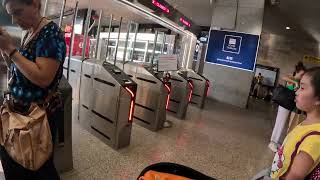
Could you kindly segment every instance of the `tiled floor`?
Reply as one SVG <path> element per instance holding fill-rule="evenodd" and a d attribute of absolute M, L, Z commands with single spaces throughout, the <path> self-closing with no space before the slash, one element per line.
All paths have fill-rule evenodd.
<path fill-rule="evenodd" d="M 72 171 L 62 174 L 62 180 L 130 180 L 136 179 L 140 172 L 147 166 L 157 162 L 173 162 L 182 164 L 198 170 L 208 175 L 216 178 L 220 180 L 228 179 L 247 180 L 257 172 L 271 163 L 273 154 L 268 150 L 267 145 L 271 134 L 272 122 L 274 118 L 274 108 L 265 105 L 264 102 L 256 102 L 250 105 L 250 110 L 246 110 L 215 102 L 209 102 L 203 111 L 194 106 L 188 108 L 187 118 L 184 120 L 179 120 L 170 116 L 166 117 L 174 123 L 172 128 L 162 130 L 156 133 L 147 130 L 137 125 L 133 125 L 131 144 L 130 146 L 119 151 L 115 151 L 81 128 L 76 121 L 73 124 L 73 147 L 74 169 Z"/>

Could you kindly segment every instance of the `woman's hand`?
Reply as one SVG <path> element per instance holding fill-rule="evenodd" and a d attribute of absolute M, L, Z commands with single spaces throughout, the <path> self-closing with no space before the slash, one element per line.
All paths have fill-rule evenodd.
<path fill-rule="evenodd" d="M 0 50 L 6 54 L 8 57 L 12 51 L 16 48 L 14 44 L 13 40 L 9 34 L 2 28 L 0 26 Z"/>

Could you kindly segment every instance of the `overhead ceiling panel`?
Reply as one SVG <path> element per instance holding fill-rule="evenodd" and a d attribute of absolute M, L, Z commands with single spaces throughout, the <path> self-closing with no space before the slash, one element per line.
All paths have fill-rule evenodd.
<path fill-rule="evenodd" d="M 210 26 L 211 22 L 212 15 L 212 11 L 213 7 L 209 0 L 165 0 L 171 5 L 178 10 L 187 17 L 191 19 L 193 21 L 198 25 L 203 26 Z M 213 1 L 215 0 L 211 0 Z"/>

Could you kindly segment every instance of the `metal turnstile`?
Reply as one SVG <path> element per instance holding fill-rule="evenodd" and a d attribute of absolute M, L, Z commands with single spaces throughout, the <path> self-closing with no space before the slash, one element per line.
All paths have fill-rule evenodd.
<path fill-rule="evenodd" d="M 78 117 L 79 109 L 78 111 L 79 98 L 80 80 L 81 72 L 82 58 L 79 56 L 75 56 L 70 58 L 70 62 L 69 67 L 70 65 L 69 72 L 69 80 L 68 80 L 73 90 L 72 93 L 73 108 L 72 109 L 75 116 Z M 67 60 L 66 58 L 64 65 L 64 69 L 63 73 L 66 78 L 67 76 L 67 70 L 68 72 L 67 64 Z"/>
<path fill-rule="evenodd" d="M 100 61 L 93 59 L 83 61 L 82 68 L 80 91 L 80 114 L 79 118 L 81 126 L 82 126 L 105 143 L 115 149 L 119 149 L 128 146 L 130 143 L 132 124 L 136 94 L 137 84 L 127 75 L 117 67 L 109 63 Z"/>
<path fill-rule="evenodd" d="M 191 100 L 192 90 L 193 92 L 193 87 L 192 80 L 188 79 L 187 74 L 186 72 L 175 71 L 170 73 L 171 90 L 170 97 L 170 102 L 168 107 L 167 110 L 168 111 L 172 113 L 176 116 L 181 119 L 184 119 L 185 117 L 188 105 Z"/>
<path fill-rule="evenodd" d="M 190 103 L 193 104 L 197 105 L 199 108 L 203 108 L 205 103 L 206 97 L 207 97 L 210 85 L 210 83 L 208 79 L 203 76 L 198 74 L 195 72 L 191 70 L 188 70 L 187 72 L 187 76 L 193 83 L 193 88 L 192 95 Z"/>
<path fill-rule="evenodd" d="M 58 126 L 57 137 L 55 145 L 54 156 L 54 162 L 58 172 L 60 173 L 72 170 L 73 168 L 72 142 L 72 92 L 72 88 L 66 79 L 63 77 L 60 82 L 59 87 L 59 92 L 61 92 L 64 107 L 63 111 L 59 116 L 59 123 L 56 125 Z"/>
<path fill-rule="evenodd" d="M 134 63 L 126 63 L 124 70 L 128 75 L 132 77 L 137 84 L 138 85 L 137 89 L 136 104 L 135 102 L 134 122 L 148 129 L 153 131 L 157 131 L 163 128 L 164 123 L 166 120 L 166 107 L 169 101 L 170 86 L 164 83 L 160 77 L 159 79 L 158 73 L 151 70 L 146 66 L 141 65 Z M 118 66 L 122 66 L 122 64 L 118 62 Z"/>

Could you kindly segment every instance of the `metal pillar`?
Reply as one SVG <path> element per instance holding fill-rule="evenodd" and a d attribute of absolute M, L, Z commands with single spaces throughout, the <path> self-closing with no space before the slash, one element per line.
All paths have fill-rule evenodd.
<path fill-rule="evenodd" d="M 89 31 L 88 31 L 90 26 L 90 22 L 92 9 L 92 0 L 89 0 L 89 5 L 87 13 L 86 22 L 84 31 L 85 29 L 84 34 L 83 44 L 82 51 L 82 59 L 85 59 L 86 50 L 87 42 L 88 35 Z"/>
<path fill-rule="evenodd" d="M 126 36 L 125 45 L 124 49 L 123 62 L 123 71 L 124 69 L 125 61 L 126 57 L 126 53 L 127 49 L 129 36 L 131 24 L 133 23 L 129 23 L 128 26 L 128 28 Z"/>
<path fill-rule="evenodd" d="M 139 25 L 138 23 L 135 23 L 136 26 L 135 31 L 135 37 L 134 38 L 132 51 L 131 56 L 131 62 L 133 62 L 134 55 L 135 47 L 137 36 Z"/>
<path fill-rule="evenodd" d="M 96 45 L 95 57 L 97 60 L 98 52 L 100 38 L 101 26 L 101 24 L 103 10 L 100 10 L 99 15 L 98 25 L 97 34 L 97 38 L 96 36 L 97 40 Z"/>
<path fill-rule="evenodd" d="M 63 0 L 62 7 L 60 15 L 59 23 L 59 27 L 63 26 L 62 25 L 64 13 L 66 4 L 66 0 Z"/>
<path fill-rule="evenodd" d="M 111 33 L 111 28 L 113 19 L 113 15 L 112 13 L 110 18 L 109 25 L 109 29 L 107 41 L 106 45 L 107 47 L 106 51 L 106 55 L 108 55 L 109 51 L 109 45 Z M 106 62 L 106 59 L 105 60 Z"/>
<path fill-rule="evenodd" d="M 46 15 L 46 13 L 48 5 L 48 0 L 45 0 L 43 12 L 43 15 L 41 16 L 45 17 Z"/>
<path fill-rule="evenodd" d="M 114 61 L 114 65 L 116 65 L 117 57 L 119 43 L 121 30 L 122 22 L 123 18 L 121 17 L 120 16 L 120 21 L 119 25 L 118 36 L 116 45 L 115 54 Z"/>
<path fill-rule="evenodd" d="M 77 19 L 79 1 L 77 1 L 75 6 L 73 19 L 72 26 L 71 39 L 70 44 L 69 51 L 67 66 L 68 70 L 67 71 L 67 80 L 69 80 L 70 63 L 70 61 L 72 54 L 74 46 L 75 29 L 74 26 L 75 28 L 76 17 Z"/>
<path fill-rule="evenodd" d="M 153 67 L 154 61 L 155 53 L 157 42 L 158 35 L 158 31 L 156 31 L 155 34 L 154 43 L 152 55 L 151 60 L 151 70 Z"/>

